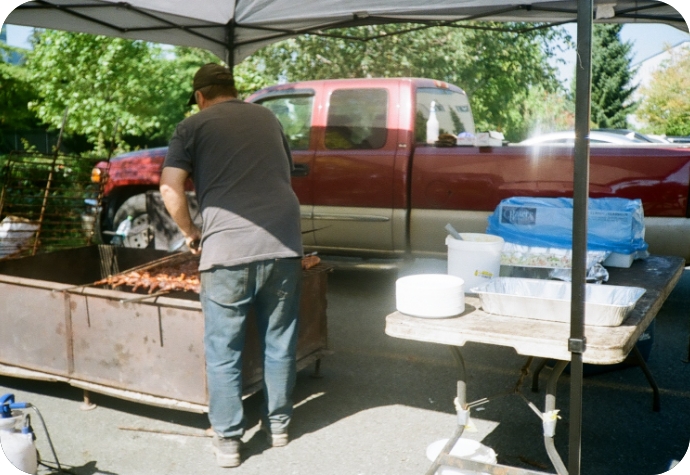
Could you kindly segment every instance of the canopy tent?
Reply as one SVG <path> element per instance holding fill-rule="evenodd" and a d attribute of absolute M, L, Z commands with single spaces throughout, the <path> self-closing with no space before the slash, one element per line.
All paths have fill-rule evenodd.
<path fill-rule="evenodd" d="M 210 50 L 229 64 L 235 64 L 263 46 L 288 37 L 306 33 L 327 34 L 328 29 L 384 23 L 415 22 L 424 25 L 442 25 L 462 26 L 467 20 L 559 23 L 575 21 L 577 16 L 577 0 L 404 0 L 272 0 L 131 0 L 127 3 L 116 0 L 34 0 L 20 5 L 7 17 L 7 23 L 75 31 L 177 45 L 194 46 Z M 688 25 L 674 8 L 656 0 L 593 0 L 596 21 L 617 22 L 663 22 L 688 32 Z"/>
<path fill-rule="evenodd" d="M 687 32 L 689 27 L 679 12 L 667 4 L 654 0 L 424 0 L 300 0 L 135 0 L 125 3 L 114 0 L 32 0 L 18 7 L 7 17 L 7 23 L 74 31 L 170 44 L 201 47 L 209 50 L 234 65 L 264 45 L 304 33 L 327 35 L 329 29 L 385 23 L 419 23 L 424 26 L 458 26 L 470 20 L 559 24 L 577 21 L 576 132 L 574 152 L 574 188 L 572 297 L 570 335 L 567 347 L 571 353 L 570 415 L 568 468 L 557 467 L 559 474 L 580 475 L 582 404 L 582 354 L 586 349 L 584 329 L 585 272 L 589 176 L 589 133 L 591 82 L 592 21 L 628 23 L 665 23 Z"/>

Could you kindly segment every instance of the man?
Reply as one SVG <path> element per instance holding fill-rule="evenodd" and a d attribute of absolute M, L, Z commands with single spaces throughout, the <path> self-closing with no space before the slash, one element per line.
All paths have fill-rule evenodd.
<path fill-rule="evenodd" d="M 302 248 L 299 203 L 291 187 L 290 176 L 293 161 L 280 123 L 267 108 L 238 100 L 231 71 L 217 64 L 205 64 L 194 75 L 193 94 L 189 103 L 199 105 L 200 112 L 187 118 L 178 125 L 170 143 L 160 181 L 160 190 L 166 207 L 185 237 L 186 243 L 194 253 L 200 253 L 201 301 L 205 322 L 205 348 L 209 401 L 209 419 L 215 434 L 213 446 L 218 464 L 224 468 L 240 465 L 241 438 L 245 431 L 242 401 L 242 356 L 248 310 L 253 305 L 263 355 L 264 375 L 264 404 L 261 424 L 274 448 L 288 443 L 288 427 L 292 413 L 291 393 L 295 384 L 297 324 L 300 290 Z M 189 212 L 185 192 L 185 181 L 192 176 L 203 219 L 202 231 L 195 226 Z"/>

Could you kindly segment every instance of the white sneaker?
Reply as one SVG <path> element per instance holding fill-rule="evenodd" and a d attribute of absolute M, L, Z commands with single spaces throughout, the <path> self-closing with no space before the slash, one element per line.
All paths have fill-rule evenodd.
<path fill-rule="evenodd" d="M 283 447 L 287 445 L 289 441 L 289 437 L 286 429 L 284 432 L 278 433 L 272 433 L 269 427 L 262 422 L 261 421 L 260 430 L 266 433 L 268 440 L 272 447 Z"/>
<path fill-rule="evenodd" d="M 287 445 L 289 441 L 289 437 L 287 432 L 283 432 L 285 433 L 274 434 L 270 434 L 272 447 L 282 447 Z"/>

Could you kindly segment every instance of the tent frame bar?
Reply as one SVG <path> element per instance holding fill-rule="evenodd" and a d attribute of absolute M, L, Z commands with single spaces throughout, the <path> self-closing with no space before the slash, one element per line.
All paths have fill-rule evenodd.
<path fill-rule="evenodd" d="M 393 18 L 382 16 L 355 14 L 350 18 L 319 26 L 300 29 L 273 28 L 269 26 L 247 25 L 232 20 L 225 25 L 206 23 L 197 20 L 195 23 L 179 24 L 126 2 L 80 4 L 76 2 L 62 5 L 53 4 L 46 0 L 34 0 L 28 4 L 18 6 L 16 10 L 58 10 L 83 20 L 89 21 L 122 34 L 130 32 L 180 30 L 209 42 L 226 47 L 231 44 L 236 48 L 257 43 L 268 43 L 288 37 L 306 34 L 360 41 L 368 41 L 434 27 L 450 27 L 521 33 L 576 22 L 578 9 L 566 8 L 546 7 L 539 5 L 518 5 L 501 8 L 488 9 L 480 13 L 452 20 L 436 20 Z M 555 22 L 545 22 L 536 27 L 526 28 L 497 28 L 472 25 L 459 25 L 458 23 L 480 20 L 489 16 L 507 14 L 521 10 L 560 13 L 574 16 L 573 18 Z M 104 8 L 124 9 L 161 23 L 161 25 L 148 27 L 126 28 L 119 27 L 112 23 L 98 19 L 76 10 Z M 401 31 L 361 38 L 333 33 L 328 33 L 323 30 L 379 24 L 411 23 L 423 25 L 415 28 L 409 28 Z M 235 28 L 242 28 L 259 31 L 274 31 L 276 35 L 238 42 L 220 41 L 204 34 L 199 29 L 225 28 L 229 35 L 234 35 Z M 642 20 L 663 21 L 669 23 L 682 21 L 682 17 L 667 16 L 663 17 L 637 14 L 642 11 L 665 7 L 665 3 L 632 7 L 615 13 L 617 18 L 632 20 L 637 19 Z M 524 22 L 514 22 L 519 24 L 527 23 L 527 17 Z M 234 56 L 229 52 L 228 57 Z"/>

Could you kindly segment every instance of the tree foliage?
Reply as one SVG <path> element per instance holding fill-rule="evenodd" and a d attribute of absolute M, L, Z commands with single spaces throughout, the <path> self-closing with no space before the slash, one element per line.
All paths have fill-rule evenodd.
<path fill-rule="evenodd" d="M 36 85 L 36 95 L 30 105 L 31 110 L 44 122 L 54 128 L 60 128 L 66 112 L 66 133 L 85 136 L 97 153 L 102 154 L 114 139 L 119 151 L 140 147 L 166 144 L 178 122 L 193 110 L 186 104 L 190 94 L 193 75 L 200 66 L 209 62 L 222 63 L 213 53 L 195 48 L 179 47 L 169 50 L 150 43 L 80 33 L 46 30 L 38 33 L 34 39 L 33 51 L 29 53 L 26 69 L 22 72 L 27 82 Z M 245 96 L 268 84 L 263 76 L 249 62 L 236 68 L 236 81 L 240 93 Z"/>
<path fill-rule="evenodd" d="M 535 136 L 551 132 L 566 130 L 573 130 L 575 123 L 575 106 L 573 102 L 563 94 L 558 92 L 550 92 L 539 86 L 531 87 L 524 100 L 523 114 L 524 136 Z"/>
<path fill-rule="evenodd" d="M 150 140 L 169 137 L 175 124 L 184 117 L 186 97 L 189 93 L 187 71 L 176 67 L 175 63 L 165 58 L 160 47 L 148 43 L 79 33 L 46 30 L 35 35 L 33 50 L 28 56 L 27 65 L 29 78 L 36 88 L 39 98 L 30 105 L 32 109 L 46 124 L 59 129 L 66 113 L 66 132 L 85 135 L 98 152 L 102 152 L 113 138 L 121 149 L 129 149 L 126 138 L 146 137 Z"/>
<path fill-rule="evenodd" d="M 251 61 L 264 69 L 263 74 L 275 81 L 282 80 L 292 81 L 314 79 L 370 77 L 426 77 L 452 83 L 464 88 L 470 97 L 475 119 L 479 130 L 493 129 L 502 131 L 510 138 L 517 138 L 525 133 L 523 102 L 530 87 L 538 85 L 548 91 L 556 91 L 559 86 L 554 68 L 547 60 L 554 55 L 550 45 L 556 38 L 566 38 L 560 29 L 538 29 L 519 32 L 437 27 L 419 30 L 403 34 L 395 34 L 402 27 L 398 25 L 382 25 L 338 30 L 333 32 L 352 39 L 307 35 L 290 39 L 267 47 L 255 54 Z M 503 29 L 519 29 L 519 24 L 501 24 Z M 379 39 L 367 41 L 357 40 L 365 36 L 383 36 Z M 483 27 L 499 27 L 495 23 Z"/>
<path fill-rule="evenodd" d="M 251 56 L 234 68 L 236 84 L 241 97 L 245 97 L 258 89 L 277 82 L 327 78 L 416 76 L 443 80 L 463 87 L 469 94 L 478 128 L 502 130 L 511 141 L 522 138 L 530 127 L 527 100 L 531 87 L 553 95 L 558 89 L 554 68 L 546 61 L 554 54 L 548 45 L 565 35 L 558 29 L 537 29 L 519 33 L 508 31 L 488 31 L 444 27 L 424 28 L 405 34 L 397 34 L 400 25 L 384 25 L 340 30 L 336 33 L 360 38 L 364 35 L 384 35 L 379 39 L 370 41 L 305 35 L 269 46 Z M 15 71 L 23 85 L 15 84 L 3 89 L 16 92 L 31 85 L 22 101 L 30 103 L 30 112 L 23 108 L 28 116 L 34 114 L 51 128 L 60 128 L 66 110 L 66 133 L 85 137 L 98 154 L 102 154 L 113 138 L 119 150 L 165 144 L 177 123 L 194 110 L 186 106 L 191 89 L 192 78 L 198 67 L 208 62 L 222 63 L 217 57 L 200 49 L 177 47 L 169 51 L 146 42 L 60 31 L 46 30 L 37 33 L 25 69 Z"/>
<path fill-rule="evenodd" d="M 530 128 L 529 121 L 525 120 L 527 100 L 532 89 L 540 90 L 557 96 L 561 88 L 556 76 L 555 68 L 547 62 L 554 54 L 549 45 L 551 41 L 566 35 L 558 30 L 547 29 L 530 31 L 522 33 L 488 32 L 473 30 L 465 32 L 463 40 L 463 50 L 462 67 L 458 70 L 457 81 L 469 94 L 479 130 L 495 129 L 503 132 L 508 140 L 515 141 L 523 139 Z"/>
<path fill-rule="evenodd" d="M 636 115 L 648 125 L 648 132 L 658 134 L 685 136 L 690 135 L 690 83 L 690 48 L 669 50 L 670 57 L 651 75 L 651 79 L 648 85 L 640 88 L 641 103 Z"/>
<path fill-rule="evenodd" d="M 7 61 L 10 57 L 25 54 L 27 51 L 0 43 L 0 129 L 22 130 L 35 127 L 38 121 L 35 115 L 28 109 L 27 104 L 38 96 L 28 77 L 27 70 L 21 65 L 15 65 Z"/>
<path fill-rule="evenodd" d="M 596 24 L 593 31 L 592 56 L 592 82 L 591 105 L 591 119 L 597 128 L 627 128 L 627 116 L 635 111 L 636 106 L 632 99 L 632 95 L 637 87 L 630 85 L 635 72 L 631 69 L 631 55 L 632 43 L 620 41 L 621 24 Z"/>

